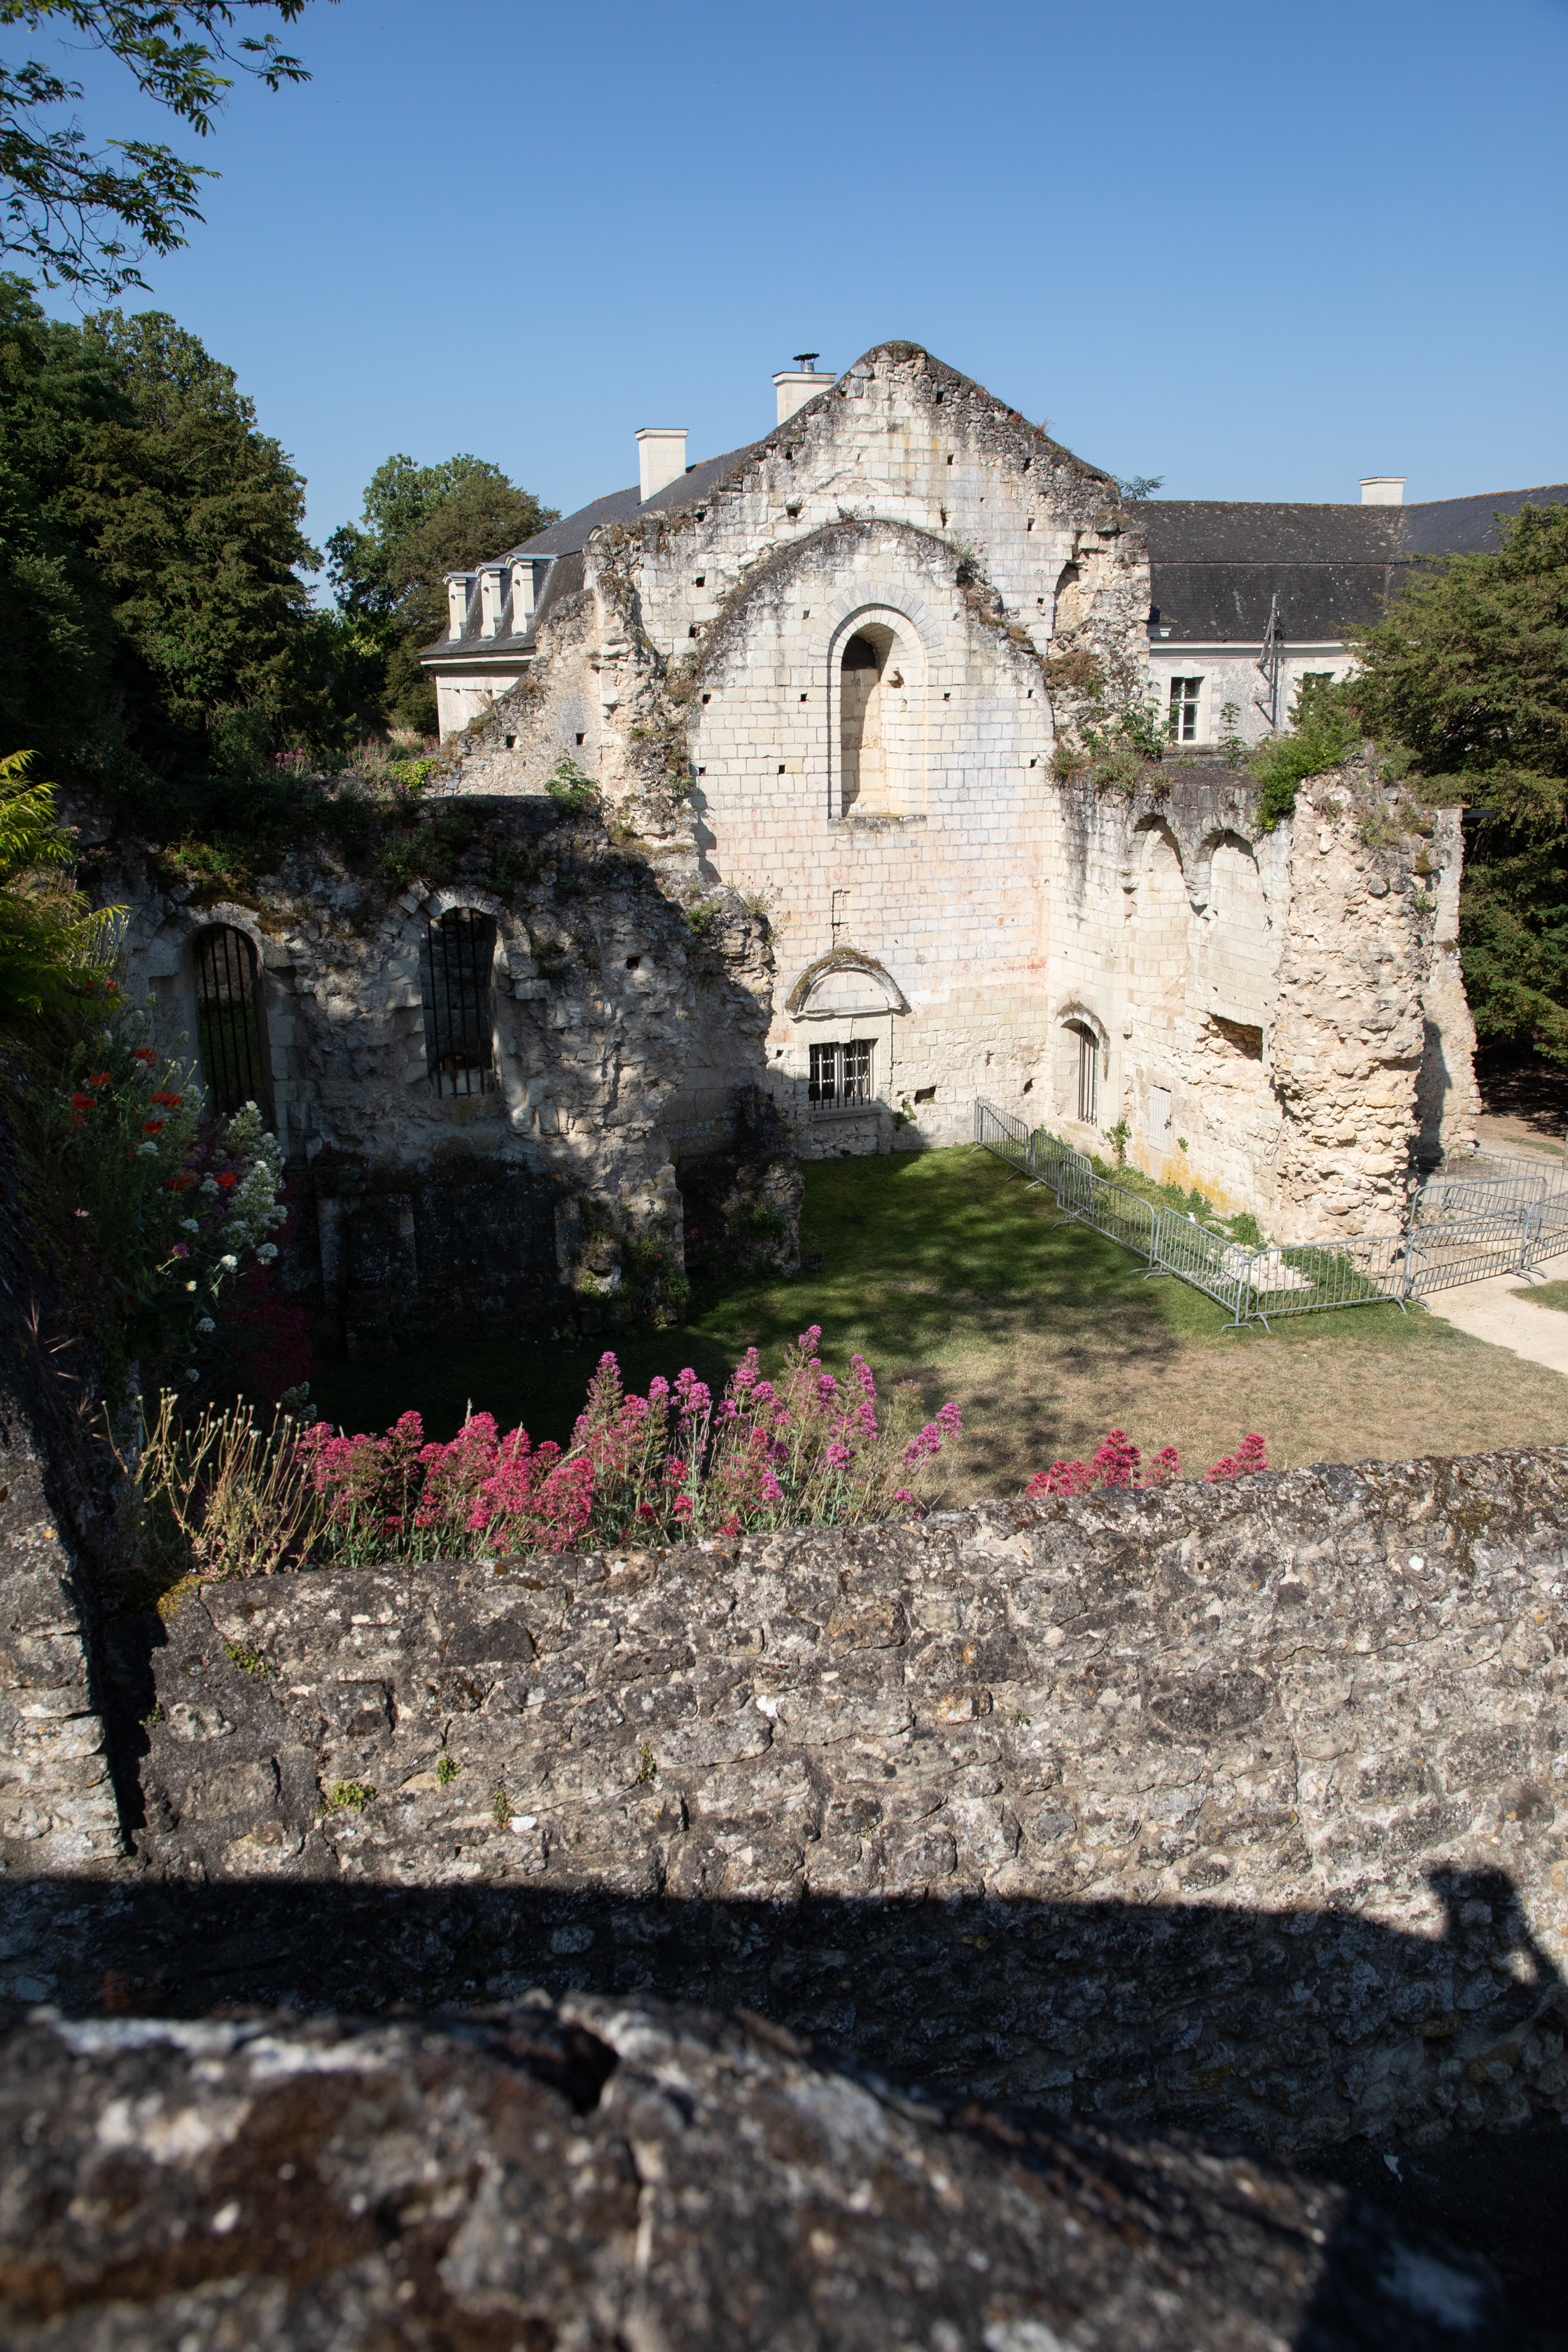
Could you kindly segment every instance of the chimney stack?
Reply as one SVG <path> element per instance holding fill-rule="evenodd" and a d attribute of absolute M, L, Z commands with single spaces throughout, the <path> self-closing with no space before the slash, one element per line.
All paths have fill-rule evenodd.
<path fill-rule="evenodd" d="M 1402 505 L 1406 477 L 1371 477 L 1361 478 L 1361 502 L 1364 505 L 1394 506 Z"/>
<path fill-rule="evenodd" d="M 837 382 L 833 374 L 817 371 L 817 352 L 795 354 L 794 369 L 773 375 L 773 379 L 777 399 L 777 423 L 782 424 L 809 400 Z"/>
<path fill-rule="evenodd" d="M 448 597 L 448 635 L 454 641 L 461 637 L 466 628 L 468 609 L 475 575 L 466 572 L 455 572 L 445 576 Z"/>
<path fill-rule="evenodd" d="M 534 609 L 534 575 L 532 560 L 525 557 L 514 561 L 511 566 L 511 623 L 513 635 L 524 635 L 532 623 Z"/>
<path fill-rule="evenodd" d="M 686 469 L 687 428 L 641 428 L 637 432 L 639 457 L 640 500 L 646 502 L 679 478 Z"/>
<path fill-rule="evenodd" d="M 504 599 L 506 567 L 498 562 L 481 566 L 479 572 L 481 601 L 480 635 L 485 638 L 494 637 L 498 633 Z"/>

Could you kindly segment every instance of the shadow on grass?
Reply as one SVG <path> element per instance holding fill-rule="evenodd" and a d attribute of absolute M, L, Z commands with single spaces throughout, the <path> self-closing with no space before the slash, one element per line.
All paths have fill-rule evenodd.
<path fill-rule="evenodd" d="M 381 1428 L 413 1406 L 436 1437 L 453 1434 L 470 1402 L 508 1425 L 521 1420 L 534 1437 L 565 1442 L 601 1353 L 613 1347 L 630 1387 L 688 1365 L 719 1388 L 745 1348 L 755 1344 L 772 1371 L 806 1325 L 820 1324 L 826 1360 L 837 1364 L 856 1349 L 867 1356 L 880 1383 L 915 1377 L 931 1410 L 942 1402 L 959 1360 L 980 1379 L 965 1381 L 967 1412 L 1025 1414 L 1022 1434 L 1036 1447 L 1054 1444 L 1060 1417 L 1047 1396 L 1021 1396 L 1007 1376 L 1020 1345 L 1046 1339 L 1065 1372 L 1101 1363 L 1110 1349 L 1130 1368 L 1164 1360 L 1184 1344 L 1223 1329 L 1224 1311 L 1196 1293 L 1144 1280 L 1142 1262 L 1091 1231 L 1060 1223 L 1047 1196 L 1026 1189 L 994 1160 L 954 1150 L 809 1164 L 802 1232 L 803 1254 L 824 1258 L 822 1273 L 696 1287 L 687 1322 L 677 1329 L 552 1339 L 536 1329 L 504 1337 L 459 1335 L 384 1360 L 319 1365 L 313 1392 L 328 1419 L 352 1428 Z"/>

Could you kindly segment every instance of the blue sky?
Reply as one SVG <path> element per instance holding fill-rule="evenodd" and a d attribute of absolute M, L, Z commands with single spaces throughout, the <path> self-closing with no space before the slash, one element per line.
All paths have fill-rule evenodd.
<path fill-rule="evenodd" d="M 1164 475 L 1166 496 L 1355 500 L 1361 474 L 1404 473 L 1415 499 L 1568 478 L 1568 219 L 1559 112 L 1568 73 L 1566 0 L 1259 7 L 1256 0 L 906 6 L 571 6 L 316 0 L 289 37 L 314 74 L 302 90 L 237 90 L 199 159 L 221 170 L 187 251 L 145 268 L 151 290 L 125 307 L 168 309 L 230 365 L 308 478 L 315 536 L 356 513 L 368 475 L 394 449 L 426 461 L 473 450 L 564 510 L 636 478 L 635 428 L 684 424 L 693 461 L 758 436 L 773 420 L 771 373 L 805 348 L 837 370 L 889 337 L 917 340 L 1112 471 Z M 89 68 L 82 122 L 93 139 L 150 131 L 193 152 L 108 73 Z"/>

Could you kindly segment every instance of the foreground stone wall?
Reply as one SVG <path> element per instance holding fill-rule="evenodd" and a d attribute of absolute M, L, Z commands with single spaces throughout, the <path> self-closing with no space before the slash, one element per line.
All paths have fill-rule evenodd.
<path fill-rule="evenodd" d="M 1249 2160 L 916 2103 L 819 2060 L 758 2022 L 583 1999 L 378 2025 L 285 2017 L 191 2022 L 37 2020 L 0 2034 L 0 2282 L 15 2350 L 239 2345 L 309 2352 L 572 2346 L 578 2352 L 752 2352 L 752 2347 L 849 2352 L 1431 2352 L 1459 2338 L 1475 2352 L 1562 2345 L 1521 2327 L 1484 2263 L 1411 2242 L 1356 2199 Z"/>
<path fill-rule="evenodd" d="M 1350 2136 L 1510 2125 L 1568 2106 L 1563 2049 L 1568 1887 L 1563 1852 L 1568 1451 L 1285 1474 L 1228 1486 L 981 1508 L 905 1528 L 790 1535 L 676 1552 L 365 1571 L 209 1585 L 172 1620 L 159 1651 L 141 1848 L 165 1907 L 114 1966 L 251 2000 L 516 1997 L 532 1984 L 733 2001 L 850 2047 L 895 2074 L 1026 2098 L 1080 2115 L 1132 2114 L 1310 2150 Z M 205 1938 L 244 1956 L 208 1961 Z"/>

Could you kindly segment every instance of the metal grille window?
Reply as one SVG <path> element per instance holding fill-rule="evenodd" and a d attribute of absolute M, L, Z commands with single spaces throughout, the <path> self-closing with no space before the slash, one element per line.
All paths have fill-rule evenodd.
<path fill-rule="evenodd" d="M 872 1070 L 873 1042 L 862 1040 L 810 1046 L 809 1102 L 839 1107 L 873 1100 Z"/>
<path fill-rule="evenodd" d="M 1079 1031 L 1078 1118 L 1083 1123 L 1095 1125 L 1098 1114 L 1099 1045 L 1092 1034 L 1081 1027 Z"/>
<path fill-rule="evenodd" d="M 212 927 L 197 934 L 193 948 L 199 1056 L 213 1113 L 230 1118 L 247 1102 L 255 1102 L 267 1127 L 275 1125 L 255 948 L 247 937 L 229 925 Z"/>
<path fill-rule="evenodd" d="M 495 1090 L 491 976 L 495 939 L 494 920 L 471 909 L 460 908 L 429 923 L 421 960 L 421 985 L 427 1066 L 432 1089 L 439 1096 L 469 1097 Z"/>
<path fill-rule="evenodd" d="M 1204 679 L 1198 677 L 1173 677 L 1170 686 L 1170 703 L 1167 725 L 1168 739 L 1173 741 L 1193 741 L 1197 740 L 1200 697 Z"/>

